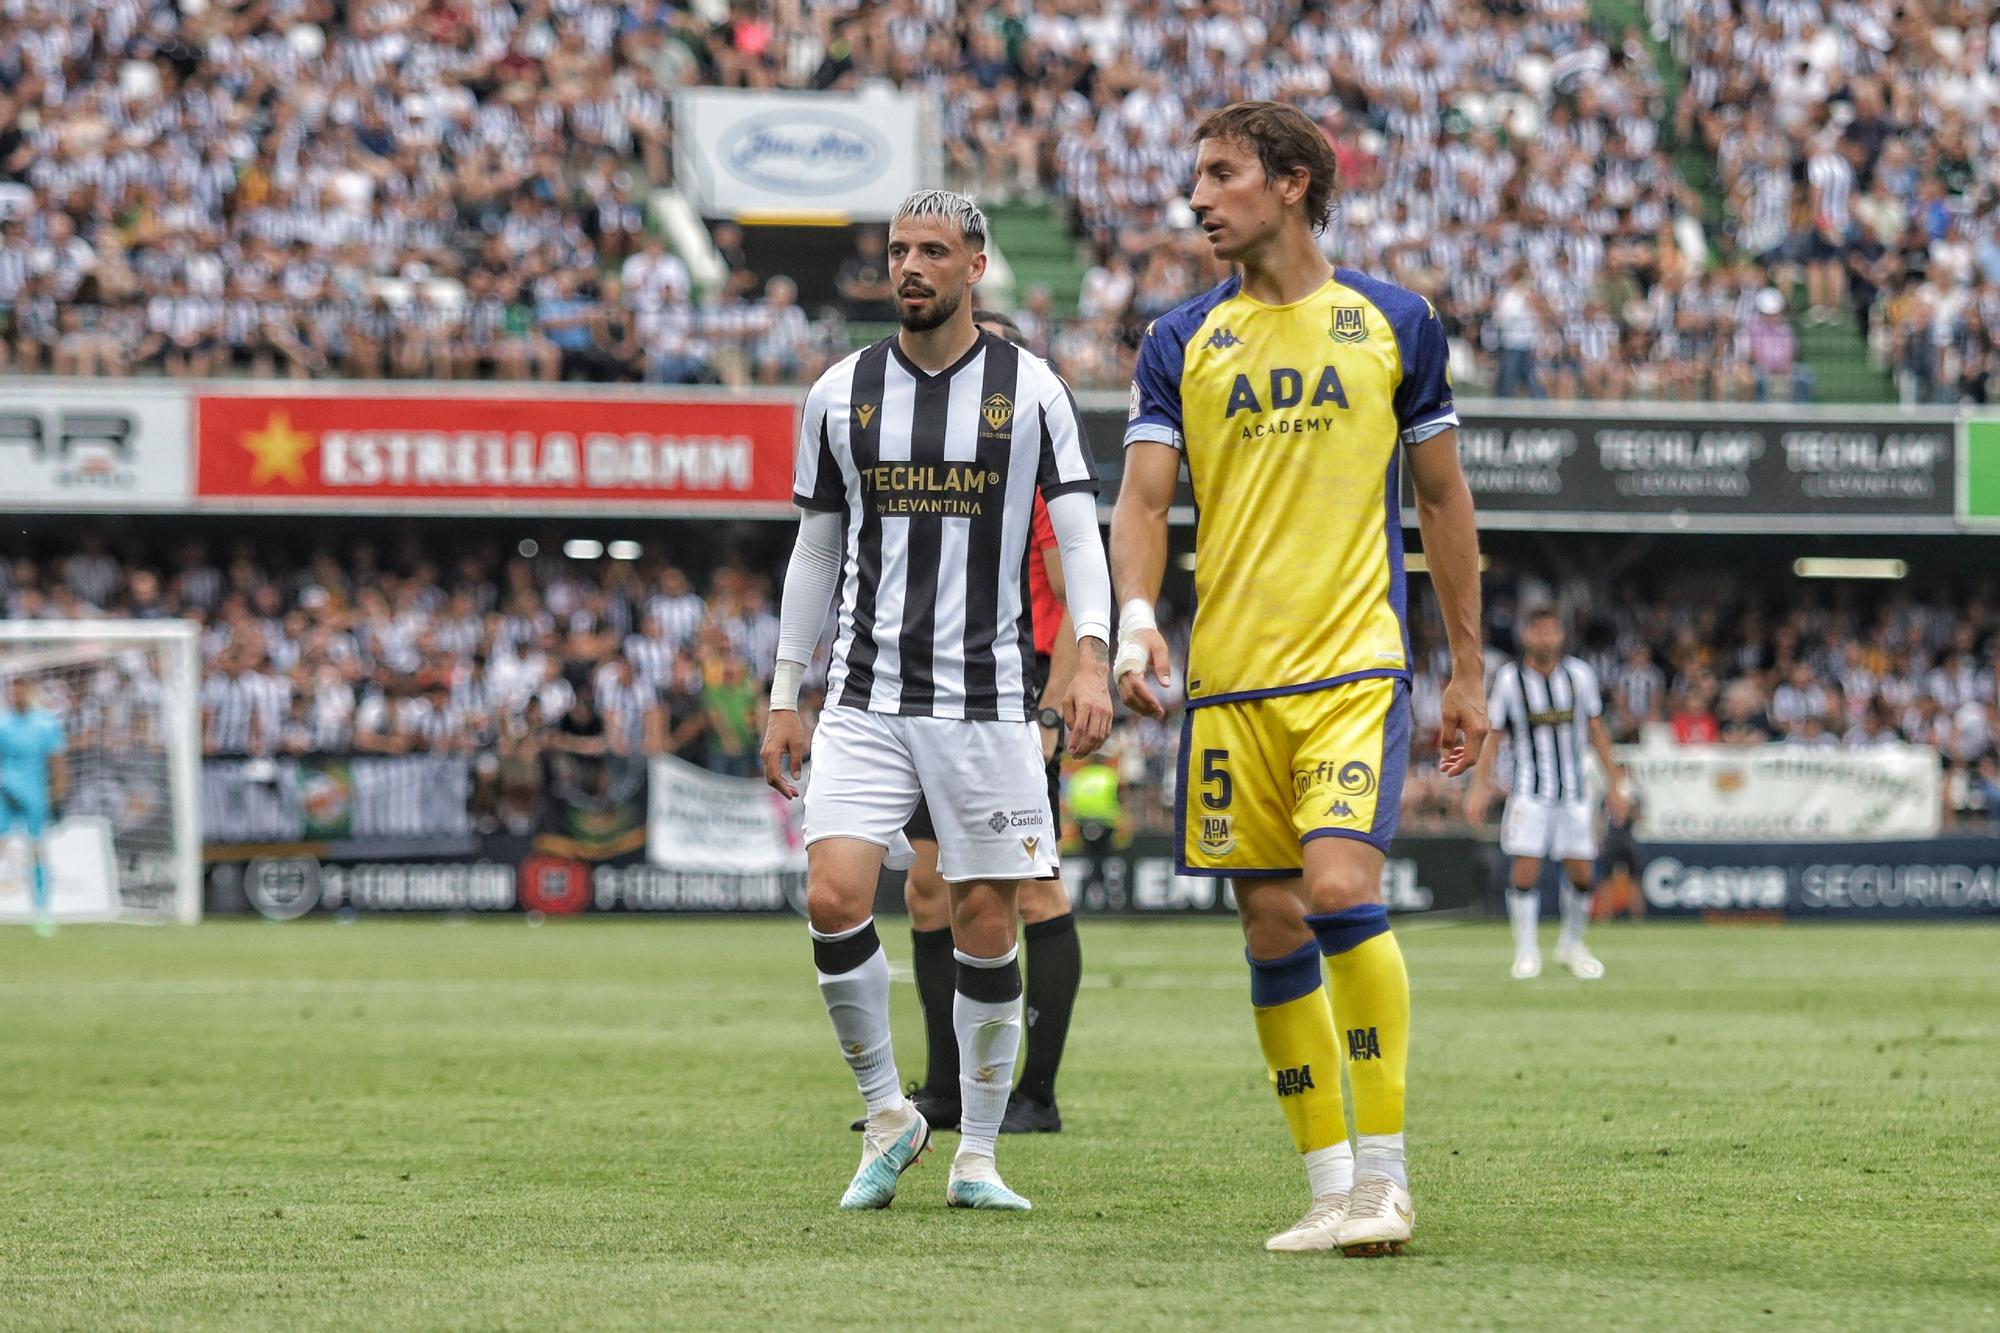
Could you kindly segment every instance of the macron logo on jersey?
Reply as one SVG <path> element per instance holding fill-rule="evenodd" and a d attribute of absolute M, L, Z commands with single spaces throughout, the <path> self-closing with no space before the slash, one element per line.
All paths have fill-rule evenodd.
<path fill-rule="evenodd" d="M 1213 332 L 1203 344 L 1204 349 L 1226 350 L 1241 345 L 1242 341 L 1228 327 L 1220 327 Z"/>

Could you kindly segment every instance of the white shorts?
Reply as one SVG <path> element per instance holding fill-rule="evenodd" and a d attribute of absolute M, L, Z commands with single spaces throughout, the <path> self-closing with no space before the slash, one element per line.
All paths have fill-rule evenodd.
<path fill-rule="evenodd" d="M 1058 866 L 1055 826 L 1049 806 L 1038 725 L 1031 721 L 979 721 L 902 716 L 833 705 L 824 709 L 812 742 L 810 774 L 804 794 L 804 834 L 807 845 L 827 837 L 854 837 L 888 848 L 896 846 L 921 794 L 927 800 L 939 843 L 939 871 L 946 882 L 1034 879 L 1054 874 Z"/>
<path fill-rule="evenodd" d="M 1516 796 L 1508 798 L 1501 821 L 1500 844 L 1503 855 L 1562 860 L 1594 860 L 1598 851 L 1592 807 L 1585 801 L 1565 802 Z"/>

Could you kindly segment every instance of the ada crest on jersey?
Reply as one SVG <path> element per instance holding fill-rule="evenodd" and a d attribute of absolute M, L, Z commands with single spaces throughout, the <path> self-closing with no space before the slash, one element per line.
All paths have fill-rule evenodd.
<path fill-rule="evenodd" d="M 1236 844 L 1233 835 L 1233 815 L 1200 815 L 1199 845 L 1203 853 L 1213 856 L 1225 855 L 1234 850 Z"/>
<path fill-rule="evenodd" d="M 1362 307 L 1338 306 L 1333 308 L 1329 333 L 1334 342 L 1347 344 L 1361 343 L 1368 337 L 1364 311 Z"/>

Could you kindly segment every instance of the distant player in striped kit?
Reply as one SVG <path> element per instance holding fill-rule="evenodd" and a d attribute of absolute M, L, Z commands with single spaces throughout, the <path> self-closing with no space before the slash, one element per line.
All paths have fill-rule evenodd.
<path fill-rule="evenodd" d="M 1021 1039 L 1021 979 L 1015 940 L 1018 884 L 1054 872 L 1058 857 L 1032 689 L 1034 656 L 1026 573 L 1033 499 L 1039 490 L 1057 537 L 1078 661 L 1062 706 L 1074 754 L 1090 753 L 1109 733 L 1110 576 L 1096 518 L 1096 476 L 1072 395 L 1042 360 L 974 327 L 970 290 L 985 270 L 986 219 L 965 196 L 925 190 L 903 201 L 890 230 L 889 259 L 902 331 L 832 367 L 807 394 L 795 460 L 794 501 L 804 513 L 785 584 L 764 762 L 766 781 L 786 797 L 798 794 L 791 775 L 812 747 L 816 759 L 805 797 L 809 916 L 820 990 L 869 1112 L 861 1163 L 840 1204 L 845 1210 L 887 1207 L 901 1175 L 928 1147 L 931 1127 L 901 1089 L 888 1026 L 888 967 L 870 914 L 885 850 L 901 835 L 921 797 L 931 813 L 950 896 L 957 982 L 953 1010 L 960 1052 L 961 1140 L 945 1193 L 952 1207 L 1024 1211 L 1030 1203 L 1000 1180 L 993 1155 Z M 837 589 L 837 621 L 823 713 L 810 745 L 797 709 L 799 686 Z"/>
<path fill-rule="evenodd" d="M 1561 889 L 1561 927 L 1554 958 L 1580 979 L 1599 979 L 1605 970 L 1582 940 L 1590 913 L 1597 840 L 1585 761 L 1586 750 L 1595 750 L 1609 781 L 1608 804 L 1614 819 L 1624 817 L 1620 772 L 1602 716 L 1601 690 L 1594 670 L 1584 660 L 1563 654 L 1564 634 L 1559 613 L 1546 605 L 1530 611 L 1521 625 L 1523 656 L 1497 670 L 1487 705 L 1492 726 L 1468 795 L 1466 814 L 1473 824 L 1482 823 L 1494 787 L 1492 772 L 1502 736 L 1508 740 L 1513 777 L 1501 823 L 1501 849 L 1512 861 L 1508 908 L 1515 948 L 1512 976 L 1528 980 L 1541 974 L 1541 955 L 1538 941 L 1539 883 L 1545 859 L 1561 860 L 1567 878 Z"/>

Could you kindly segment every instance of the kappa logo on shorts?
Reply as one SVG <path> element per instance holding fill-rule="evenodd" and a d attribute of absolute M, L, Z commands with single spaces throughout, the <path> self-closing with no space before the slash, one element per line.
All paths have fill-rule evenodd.
<path fill-rule="evenodd" d="M 1036 856 L 1040 841 L 1039 837 L 1023 837 L 1021 842 L 1026 854 L 1031 858 Z"/>
<path fill-rule="evenodd" d="M 1346 800 L 1337 800 L 1327 811 L 1328 816 L 1340 819 L 1353 819 L 1355 812 Z"/>
<path fill-rule="evenodd" d="M 1233 835 L 1233 815 L 1200 815 L 1199 844 L 1202 853 L 1213 856 L 1223 856 L 1234 850 L 1236 844 Z"/>
<path fill-rule="evenodd" d="M 989 828 L 996 833 L 1005 831 L 1009 826 L 1009 820 L 1007 814 L 1003 811 L 995 811 L 986 822 Z"/>

